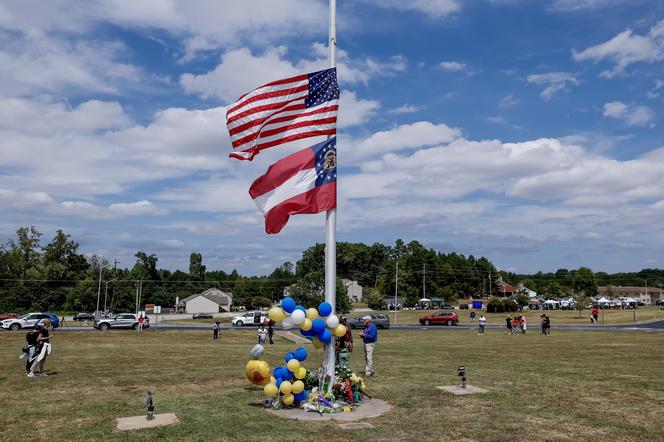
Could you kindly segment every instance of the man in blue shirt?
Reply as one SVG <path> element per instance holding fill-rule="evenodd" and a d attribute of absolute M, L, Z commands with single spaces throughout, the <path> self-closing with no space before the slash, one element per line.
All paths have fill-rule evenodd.
<path fill-rule="evenodd" d="M 378 333 L 376 325 L 372 323 L 372 318 L 369 316 L 364 316 L 363 319 L 366 327 L 360 336 L 363 340 L 365 348 L 365 358 L 366 362 L 365 373 L 366 376 L 371 376 L 374 374 L 373 367 L 373 353 L 378 337 Z"/>

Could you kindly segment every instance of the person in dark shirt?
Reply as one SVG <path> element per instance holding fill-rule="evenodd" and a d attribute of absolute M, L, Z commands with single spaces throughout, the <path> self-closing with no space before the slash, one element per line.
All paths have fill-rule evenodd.
<path fill-rule="evenodd" d="M 342 316 L 340 323 L 346 327 L 346 333 L 336 339 L 336 349 L 337 365 L 343 368 L 348 368 L 350 354 L 353 349 L 353 339 L 351 330 L 347 323 L 347 318 Z"/>
<path fill-rule="evenodd" d="M 274 331 L 273 326 L 275 323 L 273 320 L 269 319 L 268 324 L 268 334 L 269 342 L 271 345 L 275 343 L 273 341 L 273 337 Z"/>
<path fill-rule="evenodd" d="M 506 318 L 506 322 L 507 334 L 509 335 L 513 334 L 512 327 L 512 318 L 508 315 Z"/>
<path fill-rule="evenodd" d="M 23 349 L 24 354 L 21 357 L 26 359 L 26 374 L 30 377 L 31 370 L 30 369 L 35 357 L 38 345 L 38 341 L 37 339 L 39 335 L 39 330 L 35 329 L 36 330 L 32 330 L 26 334 L 26 345 Z"/>

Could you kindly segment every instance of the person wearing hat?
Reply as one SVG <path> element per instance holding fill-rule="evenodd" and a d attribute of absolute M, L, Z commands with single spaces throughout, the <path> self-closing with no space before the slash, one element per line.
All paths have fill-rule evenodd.
<path fill-rule="evenodd" d="M 374 374 L 373 367 L 373 354 L 378 336 L 377 326 L 372 322 L 372 318 L 369 316 L 364 316 L 363 319 L 366 327 L 360 336 L 363 340 L 365 348 L 365 358 L 366 362 L 365 373 L 366 376 L 371 376 Z"/>

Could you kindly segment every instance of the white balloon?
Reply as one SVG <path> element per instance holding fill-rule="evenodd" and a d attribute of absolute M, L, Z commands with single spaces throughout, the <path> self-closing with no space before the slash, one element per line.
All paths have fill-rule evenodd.
<path fill-rule="evenodd" d="M 328 316 L 326 320 L 326 324 L 328 328 L 332 329 L 336 328 L 339 324 L 339 320 L 337 316 L 333 314 L 329 316 Z"/>
<path fill-rule="evenodd" d="M 298 325 L 302 324 L 304 321 L 306 317 L 306 315 L 304 311 L 298 309 L 293 311 L 290 318 L 293 324 Z"/>
<path fill-rule="evenodd" d="M 283 328 L 287 330 L 295 327 L 295 325 L 292 321 L 292 318 L 289 316 L 284 319 L 281 324 Z"/>

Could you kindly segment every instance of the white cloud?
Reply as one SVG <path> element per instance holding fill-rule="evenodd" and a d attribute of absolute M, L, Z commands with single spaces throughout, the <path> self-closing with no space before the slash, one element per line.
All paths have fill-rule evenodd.
<path fill-rule="evenodd" d="M 508 95 L 504 97 L 499 101 L 498 106 L 502 108 L 507 108 L 515 106 L 520 102 L 520 100 L 512 95 Z"/>
<path fill-rule="evenodd" d="M 507 124 L 507 120 L 504 117 L 500 116 L 489 116 L 491 117 L 487 117 L 487 121 L 497 124 L 503 124 L 503 125 Z"/>
<path fill-rule="evenodd" d="M 552 11 L 567 12 L 572 12 L 584 10 L 589 10 L 610 7 L 620 3 L 624 3 L 626 0 L 553 0 L 548 9 Z"/>
<path fill-rule="evenodd" d="M 326 47 L 321 44 L 313 44 L 313 53 L 318 58 L 301 60 L 294 64 L 285 59 L 287 48 L 283 46 L 267 48 L 261 55 L 255 55 L 247 48 L 232 49 L 223 54 L 219 64 L 212 70 L 203 74 L 183 74 L 180 78 L 180 84 L 187 93 L 198 94 L 204 98 L 217 97 L 227 102 L 232 102 L 245 93 L 271 81 L 310 72 L 326 69 L 328 65 Z M 407 69 L 405 57 L 397 55 L 385 61 L 377 61 L 371 58 L 353 61 L 345 51 L 337 51 L 337 66 L 340 83 L 367 83 L 373 76 L 392 76 Z"/>
<path fill-rule="evenodd" d="M 659 91 L 663 86 L 664 88 L 664 81 L 656 78 L 655 82 L 655 86 L 651 90 L 647 92 L 647 97 L 651 99 L 653 99 L 659 97 Z"/>
<path fill-rule="evenodd" d="M 443 18 L 460 11 L 462 7 L 461 1 L 455 0 L 412 0 L 408 1 L 394 0 L 377 0 L 374 2 L 383 7 L 404 10 L 409 10 L 421 12 L 430 16 L 433 18 Z"/>
<path fill-rule="evenodd" d="M 614 63 L 614 69 L 604 71 L 599 75 L 605 78 L 611 78 L 622 73 L 630 65 L 639 62 L 653 63 L 664 59 L 664 19 L 653 25 L 647 35 L 638 35 L 633 33 L 631 29 L 627 29 L 605 42 L 585 49 L 581 51 L 572 50 L 573 58 L 577 61 L 592 61 L 596 63 L 606 59 Z"/>
<path fill-rule="evenodd" d="M 466 65 L 463 63 L 458 62 L 454 61 L 443 61 L 439 63 L 439 65 L 443 70 L 450 72 L 456 72 L 461 71 L 466 69 Z"/>
<path fill-rule="evenodd" d="M 343 90 L 340 95 L 340 111 L 338 115 L 338 126 L 342 128 L 364 124 L 369 118 L 371 118 L 380 107 L 379 101 L 358 99 L 354 92 Z"/>
<path fill-rule="evenodd" d="M 390 110 L 387 112 L 394 114 L 406 114 L 419 112 L 422 108 L 421 107 L 409 104 L 405 104 Z"/>
<path fill-rule="evenodd" d="M 552 73 L 538 74 L 532 74 L 527 77 L 527 82 L 544 87 L 540 94 L 545 101 L 550 100 L 553 95 L 559 92 L 564 92 L 568 90 L 570 86 L 579 85 L 580 81 L 572 74 L 564 72 L 550 72 Z"/>
<path fill-rule="evenodd" d="M 644 106 L 629 106 L 619 101 L 604 103 L 603 112 L 604 117 L 609 117 L 623 120 L 626 125 L 643 127 L 648 126 L 653 127 L 655 115 L 651 108 Z"/>
<path fill-rule="evenodd" d="M 390 152 L 400 151 L 444 143 L 449 143 L 460 136 L 460 131 L 455 128 L 451 128 L 444 124 L 435 124 L 425 121 L 421 121 L 411 124 L 401 125 L 389 130 L 377 132 L 368 137 L 361 140 L 353 140 L 349 144 L 355 146 L 353 150 L 344 154 L 344 159 L 348 159 L 365 158 Z"/>

